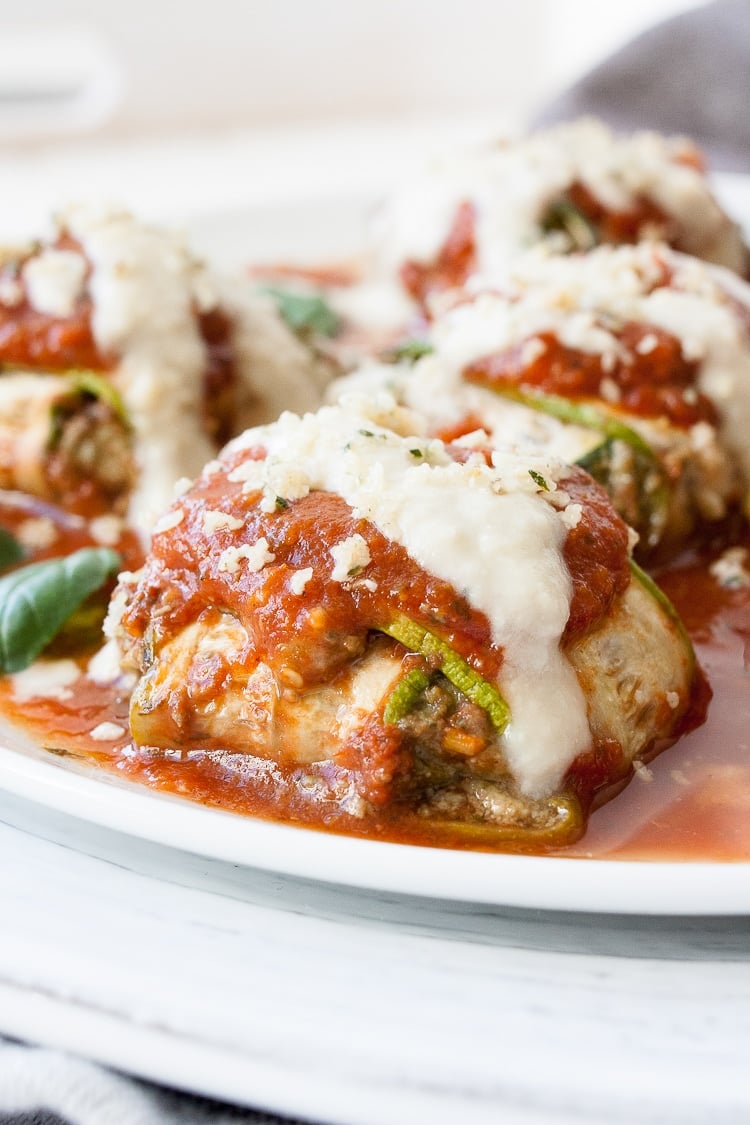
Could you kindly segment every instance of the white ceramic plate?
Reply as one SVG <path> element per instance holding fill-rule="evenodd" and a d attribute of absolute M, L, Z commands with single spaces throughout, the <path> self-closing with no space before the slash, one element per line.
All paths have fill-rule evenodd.
<path fill-rule="evenodd" d="M 503 906 L 615 913 L 673 915 L 750 914 L 750 863 L 669 863 L 550 858 L 459 852 L 354 839 L 239 817 L 146 789 L 67 759 L 53 758 L 7 727 L 0 748 L 0 786 L 8 791 L 95 824 L 195 854 L 290 875 L 365 889 Z M 368 201 L 347 199 L 275 205 L 234 214 L 225 213 L 196 220 L 191 233 L 199 249 L 227 263 L 293 258 L 309 261 L 340 258 L 360 248 Z M 735 214 L 750 215 L 750 183 L 743 177 L 723 177 L 720 186 Z"/>
<path fill-rule="evenodd" d="M 667 915 L 750 914 L 750 863 L 675 863 L 590 860 L 462 852 L 357 839 L 243 817 L 209 808 L 169 794 L 158 793 L 93 767 L 45 753 L 19 734 L 6 728 L 0 753 L 0 786 L 9 792 L 101 826 L 198 855 L 303 878 L 373 890 L 483 904 L 570 911 Z"/>

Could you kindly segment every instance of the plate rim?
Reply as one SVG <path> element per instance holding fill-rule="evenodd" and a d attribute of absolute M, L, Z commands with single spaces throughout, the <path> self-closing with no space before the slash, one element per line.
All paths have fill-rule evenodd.
<path fill-rule="evenodd" d="M 65 759 L 47 760 L 46 752 L 25 739 L 11 746 L 7 731 L 0 742 L 0 787 L 39 806 L 154 844 L 240 866 L 349 888 L 353 891 L 387 893 L 500 908 L 542 909 L 555 912 L 663 916 L 741 916 L 750 914 L 750 861 L 613 860 L 590 857 L 540 856 L 447 849 L 360 838 L 242 815 L 206 806 L 169 792 L 156 791 L 90 763 L 72 769 Z"/>

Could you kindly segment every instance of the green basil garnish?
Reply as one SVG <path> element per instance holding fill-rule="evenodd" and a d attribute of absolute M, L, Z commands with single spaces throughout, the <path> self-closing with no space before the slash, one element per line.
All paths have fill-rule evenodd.
<path fill-rule="evenodd" d="M 22 546 L 11 533 L 4 529 L 0 528 L 0 571 L 7 569 L 22 559 L 25 553 Z"/>
<path fill-rule="evenodd" d="M 120 569 L 120 555 L 108 548 L 83 548 L 66 557 L 30 564 L 0 578 L 0 671 L 4 673 L 16 672 L 28 667 L 60 631 L 69 617 L 80 607 L 87 597 L 102 586 L 108 577 Z"/>
<path fill-rule="evenodd" d="M 339 331 L 340 319 L 321 296 L 294 292 L 272 286 L 265 286 L 262 291 L 274 299 L 280 314 L 292 330 L 298 333 L 310 332 L 323 336 L 332 337 Z"/>

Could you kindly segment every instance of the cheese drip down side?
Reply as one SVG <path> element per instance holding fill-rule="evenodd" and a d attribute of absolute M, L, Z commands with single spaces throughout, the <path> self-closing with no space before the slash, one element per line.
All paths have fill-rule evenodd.
<path fill-rule="evenodd" d="M 561 464 L 533 455 L 497 454 L 491 467 L 479 455 L 462 465 L 453 461 L 440 442 L 428 442 L 408 436 L 411 418 L 396 409 L 386 395 L 375 408 L 356 398 L 303 417 L 285 413 L 275 425 L 253 429 L 229 445 L 227 455 L 234 456 L 243 448 L 265 448 L 266 460 L 245 460 L 232 471 L 229 480 L 242 481 L 247 491 L 264 490 L 269 505 L 279 496 L 289 501 L 315 489 L 338 493 L 359 517 L 366 519 L 405 550 L 425 570 L 449 583 L 489 620 L 493 644 L 503 649 L 504 659 L 498 687 L 511 706 L 511 719 L 501 741 L 517 785 L 530 796 L 545 795 L 559 786 L 571 762 L 591 745 L 586 703 L 573 670 L 560 646 L 571 605 L 571 579 L 561 553 L 567 531 L 563 513 L 543 498 L 528 469 L 544 477 L 553 492 Z"/>
<path fill-rule="evenodd" d="M 73 209 L 65 216 L 66 227 L 81 245 L 92 269 L 89 286 L 93 303 L 92 328 L 99 351 L 119 357 L 113 380 L 121 393 L 135 434 L 138 481 L 130 501 L 130 522 L 143 533 L 148 532 L 156 515 L 171 502 L 173 482 L 180 476 L 194 476 L 214 452 L 203 425 L 202 382 L 206 354 L 195 312 L 199 303 L 198 266 L 175 236 L 135 223 L 127 214 Z"/>

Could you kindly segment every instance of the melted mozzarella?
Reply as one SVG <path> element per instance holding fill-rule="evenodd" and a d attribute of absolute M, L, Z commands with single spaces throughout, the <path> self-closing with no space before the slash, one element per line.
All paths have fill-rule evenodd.
<path fill-rule="evenodd" d="M 385 396 L 375 406 L 353 396 L 342 403 L 302 418 L 285 413 L 275 425 L 250 431 L 228 447 L 230 452 L 260 444 L 269 452 L 266 461 L 247 461 L 231 474 L 252 492 L 286 466 L 294 466 L 296 495 L 302 495 L 301 476 L 307 490 L 320 489 L 341 494 L 357 515 L 373 522 L 386 536 L 402 545 L 424 569 L 449 583 L 489 619 L 494 643 L 505 650 L 499 686 L 511 705 L 512 719 L 503 739 L 506 756 L 520 788 L 537 796 L 553 791 L 576 756 L 591 744 L 584 698 L 573 670 L 559 645 L 570 612 L 571 582 L 561 551 L 567 529 L 559 511 L 544 499 L 528 470 L 540 472 L 554 489 L 561 464 L 538 456 L 497 453 L 491 468 L 478 455 L 465 464 L 453 463 L 440 442 L 418 442 L 422 456 L 414 457 L 415 438 L 398 434 L 404 419 Z M 385 428 L 390 418 L 395 429 Z"/>

